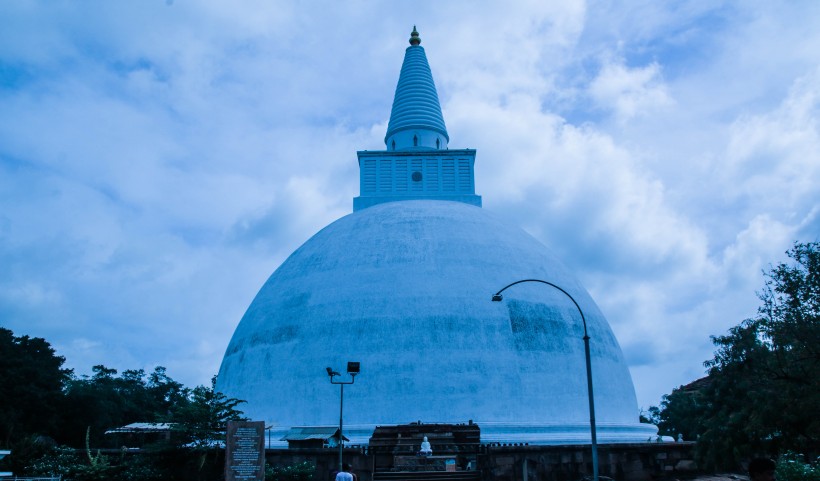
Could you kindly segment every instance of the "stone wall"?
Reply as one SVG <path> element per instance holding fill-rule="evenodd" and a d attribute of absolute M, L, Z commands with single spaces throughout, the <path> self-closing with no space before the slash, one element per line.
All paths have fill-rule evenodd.
<path fill-rule="evenodd" d="M 324 481 L 333 480 L 338 466 L 338 449 L 266 449 L 266 460 L 269 465 L 288 466 L 308 461 L 316 465 L 316 473 L 313 481 Z M 358 475 L 360 481 L 372 481 L 373 459 L 367 454 L 365 448 L 345 448 L 343 454 L 343 462 L 351 465 L 352 471 Z"/>
<path fill-rule="evenodd" d="M 482 472 L 482 479 L 486 481 L 575 481 L 592 476 L 591 450 L 589 445 L 539 446 L 518 445 L 482 445 L 476 453 L 477 464 L 476 468 Z M 661 443 L 611 444 L 598 446 L 600 476 L 611 478 L 617 481 L 645 481 L 674 478 L 695 474 L 696 467 L 693 461 L 694 442 L 666 442 Z M 332 480 L 338 464 L 338 451 L 334 449 L 270 449 L 265 452 L 268 464 L 284 466 L 310 461 L 316 465 L 315 481 Z M 350 465 L 361 481 L 372 481 L 375 457 L 364 448 L 345 448 L 343 460 Z"/>
<path fill-rule="evenodd" d="M 482 472 L 482 478 L 486 480 L 503 481 L 562 481 L 579 480 L 586 476 L 592 477 L 591 448 L 587 445 L 543 446 L 500 446 L 484 446 L 482 455 L 478 457 L 478 467 Z M 694 473 L 696 467 L 693 461 L 694 442 L 681 442 L 679 443 L 651 443 L 598 445 L 599 474 L 619 481 L 643 481 Z"/>

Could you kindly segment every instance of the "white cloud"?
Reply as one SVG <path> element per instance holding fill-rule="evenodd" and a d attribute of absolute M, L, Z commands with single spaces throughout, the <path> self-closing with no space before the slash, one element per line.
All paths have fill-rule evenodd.
<path fill-rule="evenodd" d="M 17 305 L 22 308 L 38 308 L 44 306 L 48 308 L 56 308 L 62 300 L 60 293 L 45 286 L 37 284 L 33 282 L 27 282 L 23 284 L 12 284 L 0 285 L 0 298 L 4 298 L 4 302 Z"/>
<path fill-rule="evenodd" d="M 644 67 L 629 68 L 620 61 L 606 61 L 599 72 L 590 85 L 590 94 L 603 108 L 612 110 L 620 121 L 627 121 L 636 116 L 641 116 L 653 111 L 671 107 L 674 103 L 663 82 L 661 75 L 661 69 L 658 63 L 654 62 Z"/>
<path fill-rule="evenodd" d="M 453 148 L 477 148 L 477 187 L 486 207 L 527 228 L 575 268 L 609 318 L 633 366 L 641 405 L 656 403 L 660 395 L 698 375 L 712 350 L 708 338 L 755 312 L 761 269 L 780 260 L 793 240 L 815 240 L 820 232 L 818 105 L 820 35 L 811 20 L 819 7 L 809 3 L 791 5 L 628 2 L 615 8 L 604 2 L 352 3 L 305 7 L 297 2 L 234 4 L 156 1 L 94 4 L 3 3 L 0 9 L 0 266 L 0 322 L 21 334 L 41 335 L 59 347 L 80 373 L 101 362 L 122 369 L 166 365 L 171 376 L 189 384 L 206 383 L 217 368 L 234 326 L 265 279 L 291 251 L 324 225 L 350 211 L 357 188 L 356 149 L 380 149 L 407 37 L 414 22 L 419 28 L 441 96 Z"/>
<path fill-rule="evenodd" d="M 820 179 L 820 66 L 812 72 L 795 80 L 787 96 L 777 108 L 768 113 L 742 116 L 732 124 L 731 136 L 727 149 L 727 171 L 723 174 L 728 178 L 741 179 L 741 183 L 732 189 L 734 193 L 758 208 L 798 216 L 790 221 L 798 224 L 802 220 L 795 210 L 806 206 L 800 206 L 807 198 L 820 201 L 817 186 Z"/>

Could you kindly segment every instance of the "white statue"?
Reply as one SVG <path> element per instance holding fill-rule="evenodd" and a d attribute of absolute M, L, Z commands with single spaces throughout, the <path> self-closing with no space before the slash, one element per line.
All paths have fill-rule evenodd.
<path fill-rule="evenodd" d="M 424 436 L 419 453 L 422 455 L 426 455 L 427 456 L 432 455 L 432 452 L 431 445 L 428 440 L 429 439 L 425 436 Z"/>

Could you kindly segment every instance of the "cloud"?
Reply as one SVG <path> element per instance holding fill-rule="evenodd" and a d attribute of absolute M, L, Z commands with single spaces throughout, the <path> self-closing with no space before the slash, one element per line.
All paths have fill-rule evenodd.
<path fill-rule="evenodd" d="M 820 86 L 820 66 L 817 69 L 795 80 L 786 98 L 773 111 L 761 114 L 740 116 L 731 126 L 731 137 L 727 148 L 725 177 L 743 179 L 739 185 L 734 186 L 733 194 L 740 197 L 749 205 L 759 209 L 793 215 L 792 222 L 800 223 L 803 219 L 796 210 L 807 207 L 801 204 L 808 200 L 820 201 L 815 181 L 820 177 Z"/>
<path fill-rule="evenodd" d="M 654 62 L 644 67 L 628 68 L 621 62 L 605 62 L 599 73 L 591 83 L 589 89 L 591 95 L 600 106 L 612 110 L 620 121 L 627 121 L 636 116 L 643 115 L 649 111 L 671 107 L 674 103 L 662 81 L 660 65 Z"/>
<path fill-rule="evenodd" d="M 438 86 L 453 148 L 477 148 L 477 189 L 486 207 L 537 236 L 571 266 L 607 315 L 631 363 L 641 405 L 657 403 L 662 394 L 699 376 L 713 349 L 708 339 L 755 312 L 762 268 L 779 261 L 794 240 L 814 240 L 820 232 L 818 110 L 820 36 L 813 21 L 820 7 L 808 1 L 787 5 L 626 2 L 615 7 L 604 2 L 352 3 L 305 7 L 297 2 L 229 4 L 157 2 L 74 4 L 3 3 L 0 20 L 0 322 L 19 333 L 46 337 L 79 373 L 100 362 L 119 369 L 168 367 L 170 375 L 188 384 L 208 383 L 232 332 L 259 287 L 287 255 L 323 226 L 350 211 L 358 180 L 355 150 L 380 149 L 409 30 L 417 24 Z"/>

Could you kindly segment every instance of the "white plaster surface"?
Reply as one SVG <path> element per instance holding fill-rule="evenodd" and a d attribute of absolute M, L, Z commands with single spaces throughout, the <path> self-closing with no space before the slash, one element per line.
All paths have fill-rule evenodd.
<path fill-rule="evenodd" d="M 266 281 L 239 324 L 223 359 L 216 387 L 226 395 L 249 401 L 243 408 L 252 419 L 265 421 L 283 431 L 292 426 L 338 424 L 340 387 L 329 384 L 326 365 L 343 372 L 347 361 L 361 361 L 361 372 L 354 385 L 345 387 L 344 422 L 362 432 L 350 441 L 363 443 L 374 425 L 407 423 L 416 421 L 461 423 L 472 419 L 482 427 L 482 441 L 552 444 L 589 442 L 589 418 L 581 320 L 572 302 L 558 290 L 532 282 L 507 289 L 503 303 L 491 302 L 491 294 L 513 281 L 532 277 L 559 284 L 577 300 L 586 315 L 591 346 L 596 415 L 603 442 L 642 442 L 657 432 L 654 426 L 638 424 L 638 409 L 632 381 L 617 342 L 598 307 L 564 265 L 534 238 L 483 209 L 458 202 L 414 200 L 381 204 L 350 214 L 327 226 L 296 250 Z"/>
<path fill-rule="evenodd" d="M 403 150 L 416 147 L 442 149 L 446 149 L 449 140 L 431 70 L 423 46 L 409 46 L 405 52 L 405 56 L 396 90 L 385 140 L 385 144 L 388 150 Z M 440 145 L 435 145 L 438 138 Z M 392 145 L 394 141 L 396 145 L 394 149 Z"/>

